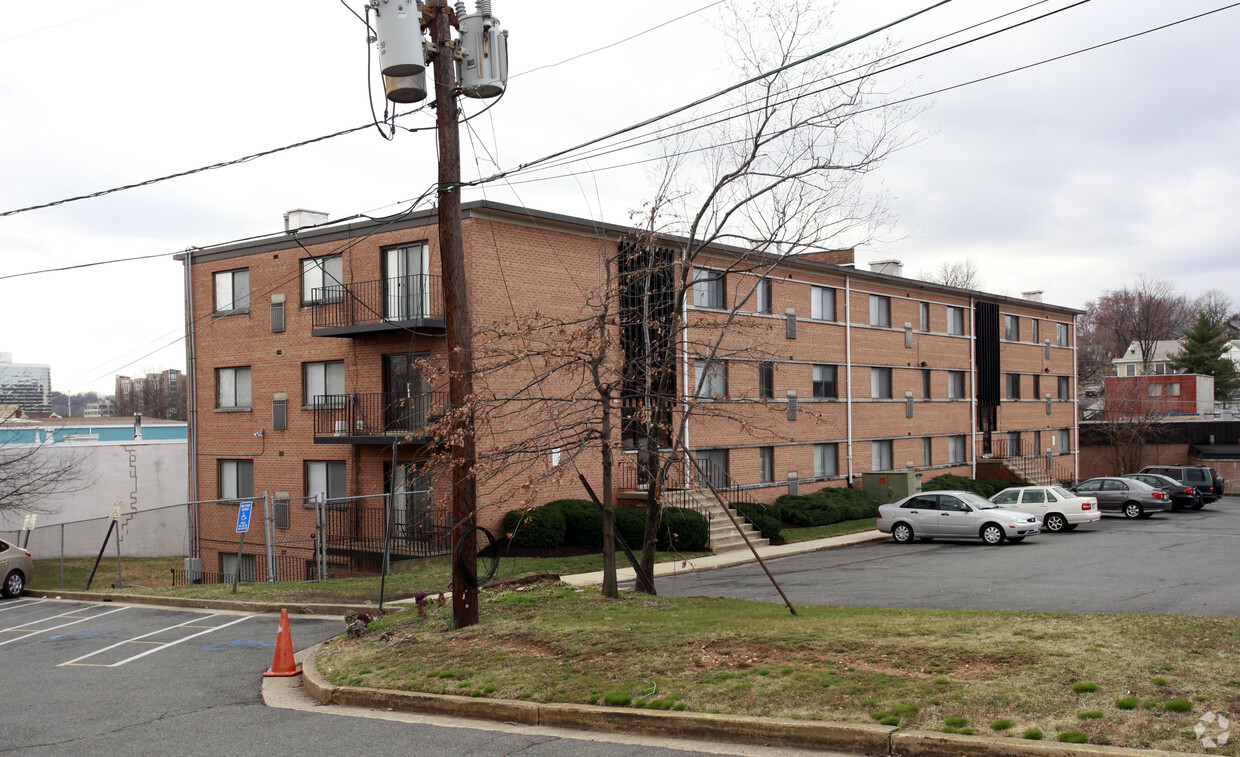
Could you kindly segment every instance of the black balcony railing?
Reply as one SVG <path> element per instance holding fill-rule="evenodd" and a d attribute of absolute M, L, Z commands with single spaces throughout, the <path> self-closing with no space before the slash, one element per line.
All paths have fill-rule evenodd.
<path fill-rule="evenodd" d="M 977 459 L 1002 459 L 1010 461 L 1021 471 L 1033 472 L 1036 468 L 1039 473 L 1043 472 L 1061 485 L 1069 487 L 1075 485 L 1076 479 L 1070 456 L 1067 451 L 1047 446 L 1053 429 L 1044 432 L 1041 445 L 1036 445 L 1030 431 L 1021 432 L 1018 436 L 1002 432 L 993 433 L 989 447 L 985 443 L 984 437 L 978 437 L 976 451 Z"/>
<path fill-rule="evenodd" d="M 362 563 L 381 562 L 385 547 L 384 537 L 388 515 L 385 506 L 385 497 L 375 501 L 351 502 L 346 507 L 330 507 L 327 511 L 326 538 L 327 553 L 332 556 L 343 557 Z M 393 505 L 391 540 L 386 545 L 393 561 L 440 555 L 450 552 L 452 535 L 449 514 L 430 507 L 424 512 L 414 512 L 403 504 L 404 500 Z"/>
<path fill-rule="evenodd" d="M 312 331 L 318 335 L 341 336 L 370 332 L 387 331 L 416 325 L 425 328 L 443 328 L 445 324 L 441 276 L 419 274 L 312 289 L 312 299 L 304 303 L 312 308 Z"/>
<path fill-rule="evenodd" d="M 411 437 L 414 442 L 429 443 L 433 426 L 449 409 L 449 394 L 445 392 L 428 392 L 408 396 L 379 393 L 317 396 L 314 411 L 314 436 L 317 443 L 390 443 L 394 437 Z"/>

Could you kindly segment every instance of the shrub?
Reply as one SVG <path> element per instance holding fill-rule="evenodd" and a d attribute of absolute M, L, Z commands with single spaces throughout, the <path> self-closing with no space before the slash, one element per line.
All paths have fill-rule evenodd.
<path fill-rule="evenodd" d="M 599 510 L 591 500 L 563 499 L 547 503 L 544 507 L 558 509 L 563 513 L 566 526 L 564 544 L 590 549 L 601 549 L 603 541 L 603 531 L 602 516 Z"/>
<path fill-rule="evenodd" d="M 782 514 L 778 506 L 767 506 L 750 502 L 732 502 L 732 507 L 759 530 L 763 538 L 774 539 L 778 537 L 782 529 Z"/>
<path fill-rule="evenodd" d="M 972 479 L 967 477 L 951 474 L 946 474 L 933 478 L 923 484 L 923 491 L 958 490 L 970 491 L 984 497 L 989 498 L 997 492 L 1009 487 L 1027 485 L 1022 481 L 1007 481 L 999 479 Z"/>
<path fill-rule="evenodd" d="M 1117 708 L 1125 710 L 1132 710 L 1136 708 L 1140 700 L 1135 696 L 1127 696 L 1116 700 L 1115 704 Z"/>
<path fill-rule="evenodd" d="M 779 508 L 784 521 L 800 527 L 810 527 L 828 525 L 844 521 L 875 517 L 880 502 L 861 490 L 836 487 L 827 487 L 811 494 L 801 496 L 783 495 L 777 499 L 775 504 Z"/>
<path fill-rule="evenodd" d="M 945 718 L 945 725 L 955 728 L 960 728 L 968 725 L 968 719 L 960 716 Z"/>
<path fill-rule="evenodd" d="M 615 519 L 616 531 L 624 541 L 635 554 L 640 553 L 644 537 L 645 519 L 645 511 L 631 508 L 615 508 Z"/>
<path fill-rule="evenodd" d="M 1008 719 L 997 719 L 990 724 L 990 728 L 993 730 L 998 731 L 1008 730 L 1014 726 L 1014 722 Z"/>
<path fill-rule="evenodd" d="M 666 551 L 705 551 L 709 535 L 709 524 L 704 515 L 686 508 L 668 507 L 663 509 L 658 531 L 658 549 Z"/>
<path fill-rule="evenodd" d="M 1058 740 L 1063 743 L 1087 743 L 1087 735 L 1083 732 L 1072 730 L 1059 733 Z"/>
<path fill-rule="evenodd" d="M 1181 712 L 1189 712 L 1193 706 L 1189 700 L 1182 698 L 1178 698 L 1169 701 L 1164 704 L 1164 708 L 1170 711 Z"/>
<path fill-rule="evenodd" d="M 1077 714 L 1078 719 L 1085 720 L 1102 718 L 1104 714 L 1100 711 L 1084 711 Z"/>
<path fill-rule="evenodd" d="M 560 546 L 564 542 L 566 527 L 564 514 L 559 508 L 542 506 L 522 511 L 511 511 L 505 514 L 502 524 L 506 534 L 512 534 L 512 542 L 514 546 L 533 548 L 552 548 Z"/>
<path fill-rule="evenodd" d="M 607 693 L 603 699 L 604 705 L 611 706 L 626 706 L 632 702 L 632 694 L 628 691 L 620 690 Z"/>
<path fill-rule="evenodd" d="M 1077 693 L 1085 693 L 1097 691 L 1097 684 L 1090 682 L 1079 682 L 1073 685 L 1072 690 Z"/>

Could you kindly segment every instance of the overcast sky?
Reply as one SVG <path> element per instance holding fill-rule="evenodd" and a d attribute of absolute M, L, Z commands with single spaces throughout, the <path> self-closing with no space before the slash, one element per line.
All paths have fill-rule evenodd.
<path fill-rule="evenodd" d="M 882 244 L 859 247 L 857 261 L 899 258 L 910 276 L 949 260 L 976 259 L 986 290 L 1007 294 L 1044 289 L 1046 302 L 1075 307 L 1144 273 L 1169 278 L 1190 296 L 1216 286 L 1240 301 L 1237 209 L 1240 205 L 1240 105 L 1232 78 L 1239 69 L 1240 7 L 1145 36 L 921 100 L 917 144 L 891 157 L 870 179 L 889 194 L 895 221 Z M 196 6 L 152 0 L 53 3 L 0 3 L 0 213 L 233 159 L 369 122 L 366 30 L 340 1 L 290 4 L 224 0 Z M 1 349 L 17 362 L 51 364 L 54 390 L 112 392 L 114 375 L 184 367 L 182 266 L 171 257 L 20 277 L 13 273 L 176 251 L 283 230 L 282 213 L 295 207 L 325 211 L 337 218 L 360 212 L 391 212 L 435 181 L 434 131 L 402 132 L 388 142 L 371 129 L 237 165 L 94 199 L 0 218 Z M 493 0 L 493 12 L 510 34 L 511 76 L 507 95 L 462 134 L 466 178 L 527 162 L 716 91 L 734 80 L 716 22 L 724 7 L 709 0 L 578 4 Z M 890 73 L 898 97 L 920 94 L 1019 67 L 1224 7 L 1224 0 L 1092 0 L 1026 26 Z M 622 224 L 651 194 L 651 147 L 578 163 L 575 175 L 468 190 L 464 199 L 489 199 Z M 1007 20 L 917 51 L 917 55 L 1073 3 L 1069 1 L 955 0 L 890 32 L 906 48 L 1031 5 Z M 931 0 L 841 0 L 830 44 L 928 6 Z M 407 127 L 434 125 L 430 111 L 401 119 Z M 612 47 L 559 66 L 550 65 L 614 43 Z M 466 113 L 478 112 L 483 103 L 466 101 Z"/>

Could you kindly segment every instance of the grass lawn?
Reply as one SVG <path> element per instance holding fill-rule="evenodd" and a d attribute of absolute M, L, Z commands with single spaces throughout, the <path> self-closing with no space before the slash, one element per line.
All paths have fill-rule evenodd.
<path fill-rule="evenodd" d="M 1206 712 L 1240 714 L 1240 619 L 1144 615 L 1094 615 L 906 610 L 802 606 L 794 617 L 781 605 L 717 599 L 687 599 L 628 595 L 609 601 L 593 590 L 543 585 L 483 593 L 478 626 L 450 632 L 451 607 L 430 603 L 424 617 L 412 609 L 375 621 L 359 639 L 333 641 L 319 662 L 320 671 L 334 684 L 546 702 L 584 703 L 817 720 L 895 724 L 913 728 L 1025 738 L 1084 739 L 1087 743 L 1200 752 L 1203 746 L 1192 730 Z M 1236 742 L 1209 752 L 1236 756 Z"/>

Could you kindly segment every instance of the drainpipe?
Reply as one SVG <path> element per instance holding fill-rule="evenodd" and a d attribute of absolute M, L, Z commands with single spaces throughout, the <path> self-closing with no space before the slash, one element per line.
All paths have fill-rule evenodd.
<path fill-rule="evenodd" d="M 854 476 L 853 418 L 852 373 L 851 288 L 851 276 L 845 275 L 845 318 L 846 340 L 846 368 L 845 373 L 847 381 L 846 396 L 847 461 L 848 486 L 852 487 Z"/>
<path fill-rule="evenodd" d="M 1075 450 L 1072 454 L 1073 458 L 1073 476 L 1075 481 L 1079 481 L 1080 477 L 1079 470 L 1079 390 L 1078 359 L 1077 330 L 1078 316 L 1074 315 L 1072 319 L 1072 349 L 1073 381 L 1072 386 L 1073 406 L 1072 434 L 1069 440 L 1069 447 L 1072 448 L 1072 437 L 1077 440 Z"/>
<path fill-rule="evenodd" d="M 199 501 L 198 479 L 198 459 L 197 422 L 198 416 L 196 366 L 196 345 L 194 323 L 194 302 L 191 271 L 193 248 L 187 248 L 184 260 L 184 279 L 186 310 L 186 339 L 188 395 L 187 408 L 189 469 L 190 473 L 189 490 L 189 501 L 194 502 Z M 198 537 L 197 505 L 191 505 L 188 512 L 189 550 L 191 559 L 200 557 Z"/>
<path fill-rule="evenodd" d="M 977 473 L 978 408 L 977 399 L 976 341 L 976 317 L 970 326 L 969 332 L 970 366 L 970 385 L 969 389 L 970 399 L 971 439 L 971 477 L 976 479 Z M 975 315 L 975 299 L 970 296 L 969 305 L 969 315 Z"/>

